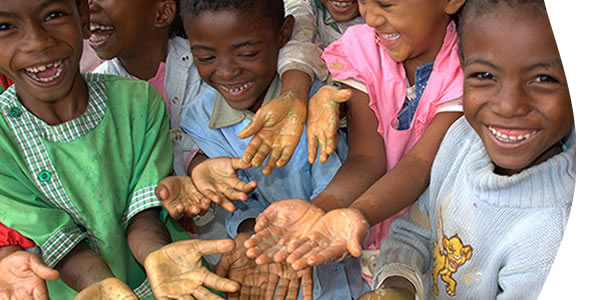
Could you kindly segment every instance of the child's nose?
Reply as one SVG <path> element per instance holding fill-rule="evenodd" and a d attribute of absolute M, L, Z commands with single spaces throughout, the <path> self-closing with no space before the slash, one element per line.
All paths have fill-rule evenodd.
<path fill-rule="evenodd" d="M 23 40 L 23 45 L 22 50 L 26 52 L 41 52 L 55 45 L 56 43 L 55 39 L 50 36 L 42 26 L 31 25 L 26 29 L 26 33 Z"/>
<path fill-rule="evenodd" d="M 231 80 L 237 77 L 241 72 L 241 68 L 236 64 L 230 60 L 222 60 L 217 67 L 215 74 L 222 80 L 227 81 Z"/>
<path fill-rule="evenodd" d="M 522 84 L 516 81 L 505 81 L 500 88 L 496 96 L 492 101 L 492 110 L 497 114 L 506 118 L 522 116 L 526 115 L 530 110 L 530 101 L 529 96 Z"/>
<path fill-rule="evenodd" d="M 377 6 L 376 1 L 366 1 L 366 3 L 362 5 L 361 10 L 361 14 L 365 20 L 368 26 L 373 27 L 371 28 L 376 28 L 384 23 L 384 19 L 381 15 L 379 11 L 379 7 Z"/>

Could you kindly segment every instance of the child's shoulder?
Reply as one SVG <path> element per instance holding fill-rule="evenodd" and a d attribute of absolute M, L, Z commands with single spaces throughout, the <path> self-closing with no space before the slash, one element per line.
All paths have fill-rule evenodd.
<path fill-rule="evenodd" d="M 111 74 L 89 73 L 83 73 L 84 77 L 89 87 L 89 93 L 104 98 L 109 106 L 113 103 L 121 108 L 128 107 L 147 107 L 156 103 L 160 103 L 164 102 L 161 94 L 151 84 L 146 81 L 129 78 Z"/>
<path fill-rule="evenodd" d="M 442 141 L 440 148 L 445 147 L 451 149 L 456 149 L 453 151 L 459 152 L 462 148 L 466 147 L 470 147 L 477 143 L 479 137 L 470 125 L 464 116 L 462 116 L 452 124 L 446 133 Z"/>

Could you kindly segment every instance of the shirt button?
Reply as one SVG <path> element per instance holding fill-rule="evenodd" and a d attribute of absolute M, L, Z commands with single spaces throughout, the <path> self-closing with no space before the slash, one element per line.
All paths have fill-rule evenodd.
<path fill-rule="evenodd" d="M 179 102 L 179 98 L 177 97 L 173 97 L 171 101 L 175 104 L 177 104 Z"/>
<path fill-rule="evenodd" d="M 9 111 L 11 116 L 16 117 L 20 117 L 22 113 L 22 111 L 17 107 L 11 107 Z"/>
<path fill-rule="evenodd" d="M 50 180 L 52 176 L 53 175 L 49 172 L 45 170 L 39 173 L 38 178 L 41 182 L 46 182 Z"/>
<path fill-rule="evenodd" d="M 182 58 L 183 61 L 187 61 L 189 59 L 189 55 L 188 57 L 187 55 Z"/>

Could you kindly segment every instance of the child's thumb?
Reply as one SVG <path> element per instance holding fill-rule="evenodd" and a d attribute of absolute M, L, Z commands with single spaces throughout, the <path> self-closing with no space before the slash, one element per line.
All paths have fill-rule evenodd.
<path fill-rule="evenodd" d="M 34 255 L 31 259 L 30 264 L 31 262 L 31 268 L 34 273 L 39 277 L 42 279 L 47 280 L 54 280 L 58 279 L 60 275 L 58 271 L 48 267 L 36 256 Z"/>
<path fill-rule="evenodd" d="M 263 117 L 258 114 L 256 114 L 254 118 L 243 130 L 238 133 L 238 138 L 243 139 L 247 138 L 254 135 L 259 132 L 267 121 L 267 119 Z"/>

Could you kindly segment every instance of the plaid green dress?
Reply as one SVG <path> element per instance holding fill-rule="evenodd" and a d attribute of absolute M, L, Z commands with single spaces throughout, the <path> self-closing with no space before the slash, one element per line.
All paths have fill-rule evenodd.
<path fill-rule="evenodd" d="M 43 261 L 52 268 L 80 242 L 84 241 L 103 257 L 115 275 L 125 281 L 141 297 L 152 296 L 143 267 L 134 259 L 127 244 L 126 229 L 133 216 L 144 210 L 162 205 L 154 194 L 155 185 L 170 173 L 172 164 L 172 146 L 168 139 L 169 120 L 162 96 L 146 82 L 99 74 L 84 74 L 89 90 L 89 104 L 84 114 L 63 124 L 50 126 L 25 109 L 19 101 L 13 85 L 0 96 L 0 198 L 0 221 L 32 240 L 41 248 Z M 72 299 L 77 293 L 60 280 L 47 282 L 51 299 Z M 161 214 L 174 240 L 187 239 L 187 235 L 163 210 Z"/>

